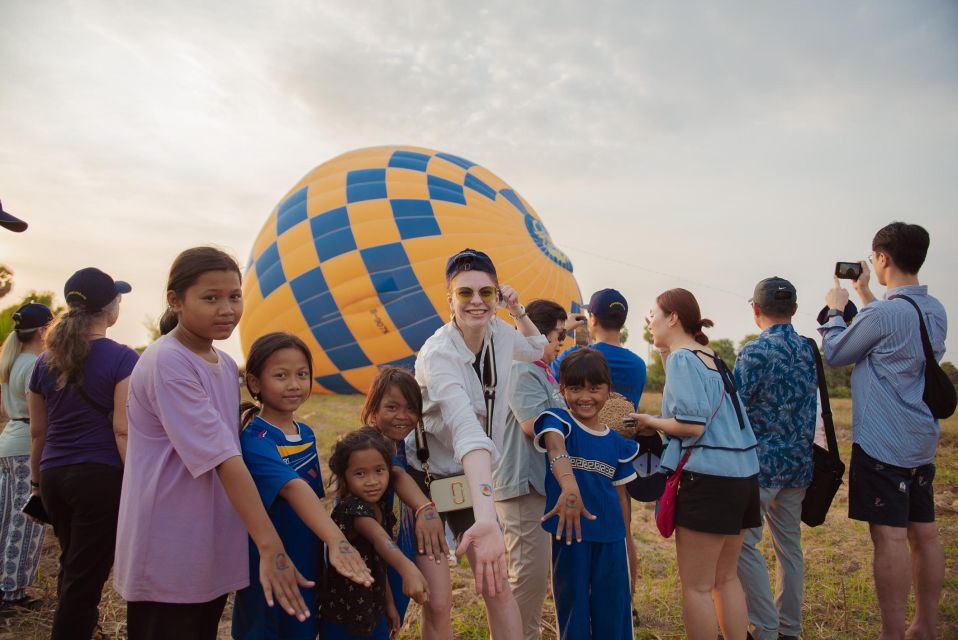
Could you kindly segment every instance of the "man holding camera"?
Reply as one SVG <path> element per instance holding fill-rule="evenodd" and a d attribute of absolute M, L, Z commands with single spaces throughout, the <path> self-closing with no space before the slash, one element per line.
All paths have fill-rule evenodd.
<path fill-rule="evenodd" d="M 797 309 L 796 288 L 784 278 L 770 277 L 757 283 L 751 302 L 755 323 L 762 331 L 759 337 L 743 346 L 736 360 L 734 372 L 736 383 L 758 443 L 760 497 L 762 516 L 772 536 L 777 563 L 776 596 L 773 601 L 766 561 L 758 547 L 764 528 L 760 526 L 746 532 L 737 570 L 746 596 L 749 619 L 755 640 L 795 640 L 800 636 L 804 577 L 804 560 L 801 544 L 801 521 L 802 503 L 813 472 L 812 447 L 815 433 L 817 380 L 815 356 L 810 343 L 793 329 L 792 318 Z"/>
<path fill-rule="evenodd" d="M 947 319 L 943 306 L 919 282 L 917 274 L 925 259 L 930 241 L 926 230 L 917 225 L 894 222 L 879 230 L 872 241 L 871 263 L 879 283 L 887 287 L 883 300 L 877 300 L 869 288 L 870 272 L 867 262 L 861 262 L 862 272 L 853 285 L 864 306 L 849 327 L 841 316 L 849 295 L 835 278 L 835 287 L 827 292 L 828 320 L 820 329 L 825 359 L 832 366 L 856 365 L 851 376 L 853 408 L 853 448 L 849 476 L 849 518 L 868 522 L 874 549 L 874 577 L 882 621 L 881 639 L 934 639 L 944 571 L 944 557 L 935 522 L 933 484 L 939 424 L 923 401 L 925 362 L 918 313 L 908 301 L 891 297 L 905 294 L 920 307 L 936 360 L 944 356 Z M 915 587 L 916 617 L 906 632 L 906 603 L 912 580 Z"/>

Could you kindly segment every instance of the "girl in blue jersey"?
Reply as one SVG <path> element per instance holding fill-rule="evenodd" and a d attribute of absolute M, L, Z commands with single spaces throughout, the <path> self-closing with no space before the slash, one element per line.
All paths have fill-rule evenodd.
<path fill-rule="evenodd" d="M 583 348 L 572 353 L 560 364 L 560 389 L 569 409 L 548 409 L 536 420 L 534 446 L 546 454 L 550 470 L 546 477 L 546 511 L 542 527 L 555 537 L 552 546 L 554 596 L 561 639 L 629 640 L 633 637 L 629 562 L 633 562 L 630 501 L 624 486 L 637 476 L 630 462 L 638 455 L 638 444 L 601 425 L 598 416 L 610 393 L 611 377 L 605 357 L 595 349 Z"/>
<path fill-rule="evenodd" d="M 393 541 L 407 557 L 415 562 L 429 582 L 431 596 L 424 608 L 424 628 L 428 628 L 430 616 L 442 615 L 451 605 L 451 577 L 447 560 L 448 550 L 443 524 L 433 502 L 425 495 L 416 482 L 406 471 L 407 456 L 404 439 L 422 419 L 423 403 L 422 393 L 418 383 L 411 372 L 395 366 L 383 366 L 370 387 L 361 415 L 362 424 L 376 428 L 385 438 L 393 454 L 391 477 L 395 491 L 387 491 L 387 500 L 399 524 Z M 402 591 L 402 576 L 390 566 L 387 572 L 400 627 L 403 621 L 409 598 Z"/>
<path fill-rule="evenodd" d="M 423 605 L 428 599 L 429 590 L 420 569 L 394 544 L 392 533 L 397 521 L 390 502 L 392 453 L 386 439 L 375 428 L 367 426 L 341 436 L 336 443 L 329 461 L 329 468 L 335 479 L 338 499 L 332 513 L 332 518 L 371 569 L 375 582 L 372 586 L 363 588 L 333 573 L 328 573 L 322 590 L 320 636 L 324 640 L 350 640 L 364 638 L 387 640 L 399 632 L 399 617 L 386 576 L 386 566 L 394 568 L 402 577 L 402 592 Z"/>
<path fill-rule="evenodd" d="M 371 572 L 320 503 L 324 494 L 314 433 L 306 424 L 296 421 L 293 414 L 309 396 L 312 383 L 312 363 L 309 348 L 298 338 L 288 333 L 270 333 L 254 341 L 247 359 L 246 383 L 251 396 L 262 404 L 260 409 L 251 404 L 244 405 L 243 428 L 240 439 L 243 456 L 274 526 L 291 560 L 307 580 L 319 582 L 316 570 L 322 566 L 323 542 L 330 548 L 329 561 L 335 570 L 360 585 L 369 586 L 372 582 Z M 311 616 L 302 622 L 278 608 L 268 607 L 257 578 L 260 559 L 255 545 L 250 544 L 251 585 L 236 594 L 232 623 L 232 634 L 235 639 L 272 638 L 313 640 L 317 636 L 316 588 L 301 588 L 304 601 L 312 607 Z"/>

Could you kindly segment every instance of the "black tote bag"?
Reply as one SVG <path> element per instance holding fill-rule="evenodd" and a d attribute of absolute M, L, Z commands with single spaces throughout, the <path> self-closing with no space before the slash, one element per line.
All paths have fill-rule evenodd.
<path fill-rule="evenodd" d="M 813 444 L 813 459 L 814 465 L 813 478 L 803 499 L 801 519 L 806 525 L 813 527 L 821 525 L 825 520 L 835 495 L 842 483 L 846 465 L 840 459 L 827 389 L 822 359 L 816 341 L 806 337 L 815 355 L 818 385 L 822 408 L 822 416 L 828 449 L 824 449 L 817 444 Z"/>

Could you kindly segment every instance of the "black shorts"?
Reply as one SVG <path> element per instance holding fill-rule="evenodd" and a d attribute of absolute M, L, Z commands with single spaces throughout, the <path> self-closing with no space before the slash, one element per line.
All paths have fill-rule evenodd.
<path fill-rule="evenodd" d="M 727 535 L 738 535 L 741 530 L 761 526 L 760 492 L 757 475 L 744 478 L 734 478 L 683 471 L 676 500 L 675 525 L 699 532 Z"/>
<path fill-rule="evenodd" d="M 461 540 L 462 535 L 475 524 L 474 512 L 472 508 L 467 508 L 459 510 L 439 513 L 444 525 L 448 525 L 455 538 L 457 545 Z M 426 485 L 424 472 L 418 470 L 410 466 L 405 470 L 416 482 L 425 495 L 429 496 L 431 500 L 431 495 Z"/>
<path fill-rule="evenodd" d="M 930 523 L 935 521 L 933 481 L 935 476 L 935 467 L 934 463 L 912 468 L 897 467 L 872 458 L 856 443 L 852 450 L 849 485 L 849 518 L 874 524 L 905 528 L 909 522 Z"/>

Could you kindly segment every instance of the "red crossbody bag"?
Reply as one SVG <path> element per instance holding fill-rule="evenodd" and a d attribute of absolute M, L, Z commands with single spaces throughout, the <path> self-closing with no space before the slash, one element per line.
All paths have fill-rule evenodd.
<path fill-rule="evenodd" d="M 668 538 L 672 536 L 675 526 L 675 512 L 677 497 L 682 471 L 692 451 L 692 446 L 685 453 L 674 471 L 667 479 L 665 489 L 657 504 L 655 515 L 657 528 L 663 537 Z M 723 393 L 717 406 L 707 421 L 705 427 L 712 421 L 723 404 L 726 392 L 723 388 Z M 696 442 L 702 438 L 701 434 Z M 703 428 L 703 436 L 705 432 Z"/>

